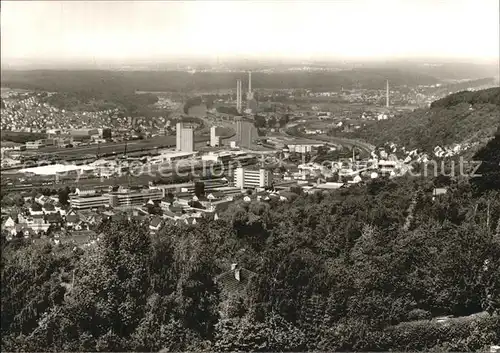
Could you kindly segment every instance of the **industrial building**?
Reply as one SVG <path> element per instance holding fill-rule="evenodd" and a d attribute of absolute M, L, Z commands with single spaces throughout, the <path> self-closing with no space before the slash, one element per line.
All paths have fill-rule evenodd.
<path fill-rule="evenodd" d="M 185 126 L 182 122 L 176 124 L 176 150 L 183 152 L 194 152 L 194 128 Z"/>
<path fill-rule="evenodd" d="M 242 89 L 241 80 L 239 79 L 238 78 L 237 82 L 236 103 L 236 110 L 239 112 L 237 113 L 241 113 L 242 109 Z"/>
<path fill-rule="evenodd" d="M 149 162 L 154 164 L 169 163 L 186 159 L 196 156 L 199 153 L 195 152 L 183 152 L 179 151 L 181 152 L 163 152 L 159 155 L 149 158 Z"/>
<path fill-rule="evenodd" d="M 150 200 L 155 201 L 159 201 L 163 198 L 163 194 L 162 190 L 154 189 L 144 189 L 134 190 L 126 188 L 121 188 L 117 191 L 109 193 L 109 203 L 111 207 L 129 207 L 133 206 L 142 205 L 146 203 Z"/>
<path fill-rule="evenodd" d="M 296 143 L 288 144 L 288 152 L 291 153 L 309 153 L 318 148 L 319 147 L 324 146 L 324 143 L 315 143 L 305 142 L 303 143 Z"/>
<path fill-rule="evenodd" d="M 253 159 L 253 156 L 249 156 L 247 152 L 243 151 L 222 151 L 220 152 L 210 152 L 201 156 L 201 160 L 204 161 L 210 161 L 214 162 L 225 163 L 230 161 L 236 159 L 244 157 L 252 157 Z"/>
<path fill-rule="evenodd" d="M 99 133 L 98 129 L 74 129 L 69 131 L 69 135 L 73 137 L 76 140 L 80 140 L 89 139 L 93 135 L 98 135 Z"/>
<path fill-rule="evenodd" d="M 198 181 L 198 183 L 202 183 L 204 192 L 208 194 L 210 192 L 214 190 L 218 190 L 219 188 L 228 186 L 228 182 L 227 179 L 223 178 L 213 178 L 215 179 L 210 179 L 202 180 Z M 194 182 L 189 185 L 185 186 L 181 188 L 181 192 L 187 192 L 191 193 L 195 192 L 196 184 Z"/>
<path fill-rule="evenodd" d="M 246 120 L 242 117 L 236 117 L 236 140 L 238 145 L 245 148 L 250 148 L 253 143 L 258 137 L 258 133 L 252 121 Z"/>
<path fill-rule="evenodd" d="M 251 71 L 249 71 L 248 76 L 248 83 L 247 102 L 247 111 L 250 113 L 252 113 L 256 111 L 257 107 L 257 103 L 255 99 L 254 98 L 254 94 L 252 90 L 252 82 Z"/>
<path fill-rule="evenodd" d="M 87 189 L 77 188 L 74 195 L 70 195 L 70 204 L 71 208 L 80 210 L 83 209 L 91 209 L 109 206 L 109 196 L 105 194 L 97 193 L 95 189 Z"/>
<path fill-rule="evenodd" d="M 72 145 L 74 142 L 73 137 L 69 135 L 58 135 L 58 136 L 52 139 L 53 140 L 53 144 L 58 147 L 64 147 L 70 145 Z"/>
<path fill-rule="evenodd" d="M 263 188 L 268 187 L 272 185 L 272 172 L 263 168 L 257 169 L 248 168 L 240 167 L 235 170 L 234 177 L 234 182 L 235 186 L 241 189 L 258 188 Z"/>
<path fill-rule="evenodd" d="M 110 128 L 99 128 L 98 130 L 98 134 L 100 138 L 105 139 L 111 139 L 112 137 L 112 133 Z"/>
<path fill-rule="evenodd" d="M 38 141 L 30 141 L 26 142 L 26 149 L 30 150 L 34 149 L 38 149 L 44 147 L 45 147 L 45 143 L 41 140 L 36 140 Z"/>

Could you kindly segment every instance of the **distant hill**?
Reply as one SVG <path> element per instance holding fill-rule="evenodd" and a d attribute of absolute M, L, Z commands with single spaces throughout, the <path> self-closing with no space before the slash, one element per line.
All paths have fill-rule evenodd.
<path fill-rule="evenodd" d="M 486 142 L 492 138 L 500 123 L 500 87 L 471 92 L 466 91 L 453 94 L 432 103 L 430 108 L 416 110 L 396 118 L 370 123 L 365 127 L 350 133 L 333 133 L 342 136 L 361 139 L 376 145 L 381 145 L 387 142 L 392 142 L 411 149 L 418 148 L 431 152 L 435 146 L 448 146 L 455 143 L 472 142 Z"/>
<path fill-rule="evenodd" d="M 35 89 L 50 91 L 99 90 L 114 90 L 132 92 L 137 90 L 146 91 L 173 91 L 186 92 L 196 90 L 226 89 L 235 87 L 236 79 L 241 78 L 245 81 L 246 77 L 246 72 L 197 72 L 193 74 L 187 72 L 173 71 L 116 71 L 94 70 L 48 70 L 12 71 L 4 70 L 2 74 L 2 86 L 12 88 Z M 440 81 L 432 76 L 405 70 L 382 68 L 364 68 L 334 72 L 291 72 L 269 73 L 255 72 L 252 76 L 252 83 L 255 88 L 306 88 L 320 90 L 338 90 L 342 87 L 359 87 L 371 89 L 384 89 L 386 79 L 394 86 L 403 85 L 430 85 Z"/>
<path fill-rule="evenodd" d="M 500 106 L 500 88 L 492 88 L 484 90 L 476 91 L 464 91 L 453 94 L 436 101 L 431 104 L 431 108 L 449 108 L 457 105 L 461 103 L 473 104 L 492 104 Z"/>
<path fill-rule="evenodd" d="M 417 67 L 414 70 L 420 73 L 435 77 L 439 79 L 447 80 L 466 79 L 476 79 L 484 77 L 491 77 L 498 76 L 499 73 L 498 62 L 496 63 L 484 64 L 462 63 L 450 63 L 431 65 L 422 64 Z"/>
<path fill-rule="evenodd" d="M 450 94 L 450 92 L 456 93 L 461 91 L 472 90 L 470 89 L 476 90 L 487 89 L 492 88 L 498 86 L 498 83 L 494 77 L 490 77 L 488 78 L 484 78 L 472 80 L 462 81 L 455 83 L 444 84 L 438 87 L 434 88 L 433 94 L 436 96 L 442 96 Z"/>

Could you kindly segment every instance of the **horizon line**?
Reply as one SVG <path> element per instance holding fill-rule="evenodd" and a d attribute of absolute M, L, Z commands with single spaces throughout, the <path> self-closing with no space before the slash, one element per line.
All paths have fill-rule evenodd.
<path fill-rule="evenodd" d="M 54 58 L 9 58 L 1 57 L 0 66 L 2 70 L 14 69 L 19 68 L 56 66 L 59 65 L 64 67 L 73 66 L 95 67 L 104 66 L 112 66 L 117 67 L 143 65 L 198 65 L 203 64 L 210 65 L 237 64 L 241 65 L 258 63 L 259 64 L 273 64 L 278 63 L 292 65 L 298 65 L 306 63 L 327 65 L 330 64 L 361 64 L 402 63 L 406 62 L 420 64 L 432 63 L 439 64 L 459 64 L 491 65 L 500 63 L 500 56 L 494 57 L 455 57 L 433 56 L 402 56 L 380 57 L 350 57 L 328 56 L 300 57 L 270 57 L 262 56 L 256 57 L 232 56 L 226 55 L 222 56 L 196 55 L 178 55 L 152 59 L 146 58 L 132 58 L 126 59 L 102 58 L 98 59 L 85 57 L 68 59 Z M 201 64 L 199 61 L 205 61 Z"/>

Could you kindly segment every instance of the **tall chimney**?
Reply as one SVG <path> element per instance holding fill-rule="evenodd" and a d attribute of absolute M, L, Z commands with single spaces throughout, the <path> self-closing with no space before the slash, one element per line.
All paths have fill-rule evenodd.
<path fill-rule="evenodd" d="M 237 108 L 236 108 L 238 112 L 240 112 L 242 107 L 241 108 L 242 98 L 242 94 L 241 89 L 242 85 L 241 84 L 241 80 L 239 79 L 237 79 L 237 98 L 236 96 L 237 104 Z"/>
<path fill-rule="evenodd" d="M 251 79 L 251 71 L 249 71 L 249 74 L 248 79 L 249 77 L 248 90 L 250 92 L 252 92 Z"/>
<path fill-rule="evenodd" d="M 386 106 L 388 109 L 390 104 L 389 99 L 389 83 L 387 79 L 386 84 Z"/>
<path fill-rule="evenodd" d="M 239 102 L 240 112 L 242 109 L 242 82 L 240 79 L 239 84 L 239 89 L 240 93 Z"/>

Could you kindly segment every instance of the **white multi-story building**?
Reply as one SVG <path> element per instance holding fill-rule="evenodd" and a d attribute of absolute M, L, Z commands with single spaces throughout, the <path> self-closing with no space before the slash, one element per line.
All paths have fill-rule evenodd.
<path fill-rule="evenodd" d="M 289 144 L 288 146 L 289 152 L 294 153 L 309 153 L 313 151 L 314 149 L 324 145 L 325 144 L 311 143 L 302 143 L 300 144 Z"/>
<path fill-rule="evenodd" d="M 191 127 L 185 127 L 183 123 L 176 123 L 176 150 L 184 152 L 194 152 L 194 129 Z"/>
<path fill-rule="evenodd" d="M 161 201 L 163 197 L 163 190 L 155 189 L 131 190 L 126 188 L 122 188 L 117 191 L 109 193 L 109 202 L 110 206 L 115 207 L 127 207 L 144 204 L 150 200 L 153 201 Z"/>
<path fill-rule="evenodd" d="M 241 189 L 270 187 L 272 183 L 272 172 L 263 168 L 259 169 L 255 169 L 245 168 L 240 167 L 235 170 L 234 177 L 234 182 L 235 186 Z"/>
<path fill-rule="evenodd" d="M 25 147 L 26 145 L 26 149 L 38 149 L 46 146 L 45 145 L 42 140 L 38 140 L 36 141 L 30 141 L 26 142 Z"/>
<path fill-rule="evenodd" d="M 108 206 L 110 202 L 109 195 L 97 193 L 95 189 L 88 188 L 90 189 L 77 188 L 74 195 L 70 195 L 70 206 L 74 209 L 90 209 L 103 207 Z"/>
<path fill-rule="evenodd" d="M 76 195 L 70 197 L 70 204 L 73 209 L 88 209 L 99 208 L 104 207 L 109 205 L 109 196 L 104 194 L 95 194 L 97 195 L 85 196 L 80 196 Z"/>
<path fill-rule="evenodd" d="M 220 128 L 216 126 L 212 126 L 210 130 L 210 145 L 211 147 L 215 147 L 220 146 L 220 137 L 221 135 L 220 130 L 221 130 Z"/>

